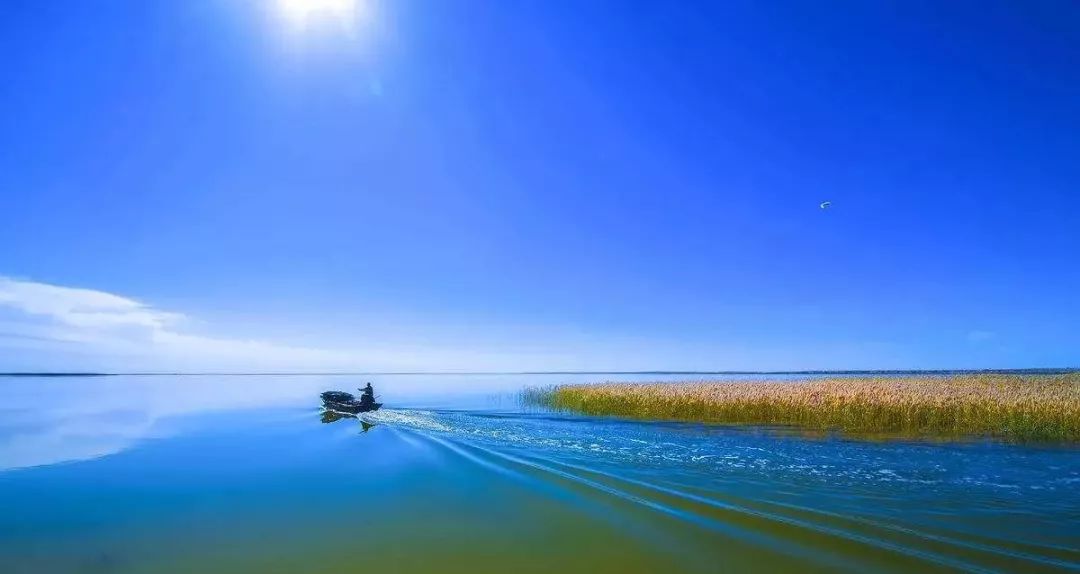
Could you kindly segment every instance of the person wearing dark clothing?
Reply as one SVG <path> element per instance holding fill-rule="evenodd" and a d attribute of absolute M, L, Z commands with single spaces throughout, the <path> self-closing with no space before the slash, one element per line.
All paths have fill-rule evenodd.
<path fill-rule="evenodd" d="M 361 391 L 360 403 L 362 408 L 371 408 L 374 404 L 374 392 L 371 384 L 369 381 Z"/>

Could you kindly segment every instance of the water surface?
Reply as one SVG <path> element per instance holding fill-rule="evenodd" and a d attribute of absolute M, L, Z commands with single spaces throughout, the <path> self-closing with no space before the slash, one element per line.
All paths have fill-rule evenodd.
<path fill-rule="evenodd" d="M 0 572 L 518 572 L 921 571 L 1076 571 L 1080 566 L 1080 451 L 1067 447 L 1010 445 L 987 441 L 961 443 L 871 442 L 763 429 L 603 419 L 521 410 L 512 394 L 525 385 L 634 377 L 630 376 L 370 376 L 387 407 L 362 418 L 324 422 L 317 397 L 320 390 L 356 388 L 364 379 L 353 377 L 174 377 L 0 378 Z"/>

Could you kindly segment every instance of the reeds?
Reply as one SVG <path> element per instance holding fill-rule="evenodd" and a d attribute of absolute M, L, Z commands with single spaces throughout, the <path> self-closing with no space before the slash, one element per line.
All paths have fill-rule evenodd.
<path fill-rule="evenodd" d="M 711 381 L 664 383 L 622 383 L 578 384 L 529 389 L 521 395 L 524 403 L 594 415 L 610 415 L 649 419 L 666 419 L 720 423 L 795 426 L 808 429 L 838 430 L 853 434 L 919 436 L 990 436 L 1019 441 L 1080 442 L 1080 373 L 1060 375 L 1017 375 L 977 374 L 949 376 L 855 377 L 770 381 Z"/>

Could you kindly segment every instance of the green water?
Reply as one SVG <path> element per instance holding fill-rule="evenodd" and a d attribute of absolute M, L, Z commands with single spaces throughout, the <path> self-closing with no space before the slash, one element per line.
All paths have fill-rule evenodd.
<path fill-rule="evenodd" d="M 1076 571 L 1080 563 L 1080 451 L 1062 446 L 1023 446 L 984 442 L 941 444 L 853 441 L 840 438 L 805 438 L 771 429 L 738 429 L 682 424 L 629 422 L 521 411 L 509 394 L 525 385 L 562 382 L 569 377 L 516 376 L 431 378 L 386 376 L 373 379 L 387 407 L 366 418 L 322 422 L 318 391 L 356 388 L 360 380 L 328 377 L 130 377 L 0 380 L 0 572 L 742 572 Z"/>

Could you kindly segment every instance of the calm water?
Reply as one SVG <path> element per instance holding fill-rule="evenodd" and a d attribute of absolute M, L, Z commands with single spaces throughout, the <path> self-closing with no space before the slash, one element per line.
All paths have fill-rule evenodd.
<path fill-rule="evenodd" d="M 1076 571 L 1080 567 L 1080 450 L 1058 447 L 1028 447 L 982 442 L 962 444 L 877 443 L 687 424 L 629 422 L 521 411 L 510 395 L 524 385 L 575 381 L 569 376 L 370 376 L 387 408 L 364 418 L 322 423 L 317 393 L 326 389 L 354 389 L 364 379 L 336 377 L 180 377 L 0 378 L 0 572 L 445 572 L 1000 571 Z"/>

